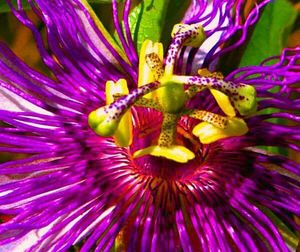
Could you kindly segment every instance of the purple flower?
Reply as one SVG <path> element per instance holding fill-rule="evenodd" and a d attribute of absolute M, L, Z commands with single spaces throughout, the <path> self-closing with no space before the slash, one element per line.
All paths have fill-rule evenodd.
<path fill-rule="evenodd" d="M 284 49 L 280 56 L 267 59 L 258 66 L 239 68 L 223 78 L 218 67 L 218 60 L 245 42 L 248 28 L 258 20 L 260 9 L 269 1 L 263 1 L 252 9 L 243 23 L 241 13 L 244 1 L 201 1 L 193 1 L 181 24 L 174 27 L 171 42 L 164 58 L 161 45 L 146 41 L 138 55 L 131 37 L 128 19 L 131 0 L 126 0 L 123 16 L 124 28 L 118 22 L 117 2 L 113 1 L 114 22 L 121 46 L 116 45 L 84 0 L 29 0 L 31 7 L 46 27 L 47 37 L 46 41 L 23 10 L 19 0 L 17 9 L 11 6 L 15 16 L 31 30 L 44 63 L 51 73 L 47 76 L 36 71 L 25 64 L 4 44 L 0 42 L 0 95 L 1 103 L 0 118 L 6 125 L 1 127 L 0 151 L 26 154 L 24 158 L 0 164 L 0 214 L 11 217 L 0 225 L 0 244 L 9 252 L 12 246 L 24 246 L 24 236 L 31 240 L 27 251 L 67 251 L 72 245 L 80 243 L 82 251 L 109 251 L 113 247 L 118 251 L 288 251 L 290 240 L 285 229 L 300 230 L 293 217 L 300 214 L 299 164 L 283 155 L 264 151 L 258 146 L 275 146 L 299 151 L 300 119 L 296 112 L 300 108 L 299 91 L 300 73 L 300 48 Z M 204 44 L 215 36 L 217 40 L 204 55 Z M 224 46 L 237 33 L 241 37 L 232 45 Z"/>

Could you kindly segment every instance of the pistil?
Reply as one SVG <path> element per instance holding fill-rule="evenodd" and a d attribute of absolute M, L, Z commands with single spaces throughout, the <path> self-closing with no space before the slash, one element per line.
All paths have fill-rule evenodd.
<path fill-rule="evenodd" d="M 166 60 L 165 72 L 166 76 L 172 75 L 174 70 L 175 63 L 177 59 L 178 54 L 180 50 L 183 46 L 200 47 L 200 46 L 203 42 L 205 39 L 205 33 L 201 24 L 197 23 L 198 24 L 187 25 L 189 24 L 179 24 L 175 25 L 172 31 L 172 40 L 169 49 L 167 53 Z"/>
<path fill-rule="evenodd" d="M 199 75 L 193 76 L 175 75 L 173 71 L 179 52 L 183 46 L 199 47 L 205 39 L 205 35 L 202 26 L 198 24 L 189 25 L 185 24 L 179 24 L 174 26 L 172 33 L 172 42 L 168 50 L 164 68 L 162 43 L 154 43 L 148 40 L 143 43 L 140 56 L 138 88 L 128 93 L 126 80 L 116 82 L 116 90 L 120 89 L 121 93 L 107 88 L 107 105 L 92 112 L 89 116 L 89 123 L 96 133 L 102 136 L 113 136 L 117 145 L 124 147 L 131 145 L 132 137 L 123 137 L 122 134 L 129 134 L 130 126 L 126 128 L 126 124 L 131 125 L 131 115 L 129 109 L 133 106 L 151 108 L 160 111 L 163 117 L 160 134 L 156 144 L 134 152 L 133 157 L 137 158 L 146 155 L 162 157 L 183 163 L 187 162 L 195 157 L 194 153 L 185 147 L 176 144 L 176 135 L 178 122 L 182 115 L 201 121 L 193 130 L 193 134 L 199 137 L 200 142 L 207 144 L 229 137 L 247 134 L 248 128 L 244 120 L 236 117 L 236 111 L 243 116 L 250 114 L 256 110 L 256 93 L 254 87 L 244 84 L 225 81 L 222 74 L 209 72 L 206 68 L 198 71 Z M 219 115 L 211 112 L 199 109 L 190 109 L 186 108 L 186 102 L 205 89 L 209 89 L 211 93 L 226 116 Z"/>

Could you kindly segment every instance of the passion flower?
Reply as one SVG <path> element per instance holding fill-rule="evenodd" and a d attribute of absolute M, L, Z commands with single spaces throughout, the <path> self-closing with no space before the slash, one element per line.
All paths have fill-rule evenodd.
<path fill-rule="evenodd" d="M 260 8 L 269 1 L 264 1 L 251 10 L 244 23 L 238 22 L 243 1 L 213 1 L 208 12 L 209 1 L 193 1 L 181 24 L 174 25 L 171 42 L 165 53 L 161 43 L 145 40 L 138 55 L 130 34 L 128 19 L 131 1 L 126 1 L 124 11 L 124 30 L 118 22 L 117 2 L 113 0 L 113 16 L 121 47 L 117 46 L 87 3 L 82 0 L 37 0 L 28 2 L 46 27 L 48 37 L 46 41 L 24 12 L 20 0 L 16 9 L 11 5 L 14 15 L 33 32 L 41 57 L 52 75 L 48 77 L 30 68 L 9 50 L 6 45 L 0 43 L 0 82 L 2 106 L 0 118 L 5 124 L 1 129 L 0 150 L 4 152 L 23 153 L 26 157 L 0 164 L 0 215 L 8 217 L 0 226 L 0 243 L 7 251 L 13 247 L 30 251 L 65 251 L 77 243 L 82 251 L 110 251 L 113 247 L 117 251 L 288 251 L 290 242 L 282 225 L 294 231 L 300 230 L 293 217 L 300 214 L 299 164 L 282 155 L 263 151 L 259 146 L 277 146 L 299 151 L 300 118 L 297 114 L 300 104 L 299 97 L 300 67 L 297 62 L 300 57 L 300 48 L 284 49 L 280 57 L 267 60 L 260 65 L 241 68 L 225 76 L 214 68 L 216 59 L 246 41 L 247 28 L 258 20 Z M 195 50 L 216 33 L 222 31 L 219 40 L 206 54 L 203 64 L 197 62 Z M 242 39 L 229 48 L 224 43 L 238 31 L 243 31 Z M 271 119 L 281 118 L 294 122 L 292 126 Z M 213 29 L 207 27 L 218 16 L 218 22 Z M 277 109 L 270 113 L 264 109 L 270 107 Z"/>

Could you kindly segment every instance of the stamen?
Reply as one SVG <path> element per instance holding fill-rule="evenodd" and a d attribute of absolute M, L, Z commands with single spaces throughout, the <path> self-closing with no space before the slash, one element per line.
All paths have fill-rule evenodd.
<path fill-rule="evenodd" d="M 228 119 L 225 117 L 208 111 L 200 110 L 191 110 L 188 114 L 188 116 L 202 121 L 207 122 L 219 128 L 224 129 L 226 126 L 228 122 Z"/>
<path fill-rule="evenodd" d="M 146 155 L 150 155 L 159 157 L 163 157 L 180 163 L 186 163 L 190 160 L 194 159 L 195 157 L 194 153 L 192 152 L 188 149 L 183 146 L 178 145 L 174 145 L 169 147 L 159 146 L 150 146 L 144 149 L 139 150 L 135 152 L 133 156 L 134 158 L 138 158 Z"/>
<path fill-rule="evenodd" d="M 236 116 L 236 113 L 234 107 L 231 105 L 230 98 L 226 95 L 219 91 L 214 89 L 210 89 L 211 94 L 213 95 L 220 108 L 221 108 L 224 113 L 230 117 L 232 117 Z"/>
<path fill-rule="evenodd" d="M 200 142 L 204 144 L 209 144 L 221 139 L 224 139 L 229 137 L 246 135 L 245 134 L 249 131 L 247 125 L 243 119 L 237 118 L 228 118 L 228 122 L 226 126 L 223 129 L 206 122 L 203 122 L 195 126 L 193 130 L 193 134 L 198 137 L 199 137 Z"/>
<path fill-rule="evenodd" d="M 153 43 L 153 42 L 149 40 L 145 40 L 142 45 L 140 54 L 139 59 L 139 66 L 138 83 L 138 87 L 142 86 L 146 84 L 151 83 L 158 80 L 158 78 L 154 76 L 146 61 L 146 55 L 153 53 L 155 53 L 161 62 L 163 61 L 163 47 L 162 43 Z M 156 96 L 155 92 L 152 93 L 145 96 L 147 98 L 153 98 Z"/>
<path fill-rule="evenodd" d="M 132 116 L 129 108 L 128 111 L 123 115 L 115 132 L 113 137 L 115 142 L 117 146 L 122 147 L 126 147 L 130 145 L 131 145 L 133 136 L 132 135 Z M 120 99 L 120 97 L 128 94 L 129 92 L 127 85 L 127 81 L 124 79 L 120 79 L 115 83 L 112 81 L 108 81 L 106 84 L 106 104 L 110 104 L 114 102 L 117 95 Z"/>
<path fill-rule="evenodd" d="M 120 98 L 121 97 L 128 94 L 129 92 L 127 84 L 127 81 L 124 79 L 120 79 L 116 82 L 111 81 L 107 81 L 105 87 L 106 101 L 106 105 L 108 105 L 114 102 L 116 97 Z"/>
<path fill-rule="evenodd" d="M 216 100 L 219 106 L 225 114 L 231 117 L 233 117 L 236 115 L 234 107 L 231 105 L 230 100 L 228 96 L 219 91 L 214 89 L 209 89 Z M 210 72 L 207 68 L 203 68 L 198 70 L 198 74 L 201 76 L 208 77 L 217 78 L 215 79 L 223 80 L 224 78 L 223 74 L 219 72 Z"/>
<path fill-rule="evenodd" d="M 159 57 L 156 53 L 150 53 L 145 56 L 146 58 L 146 62 L 149 67 L 151 70 L 155 80 L 157 81 L 158 80 L 163 76 L 164 72 L 163 68 L 163 64 Z"/>

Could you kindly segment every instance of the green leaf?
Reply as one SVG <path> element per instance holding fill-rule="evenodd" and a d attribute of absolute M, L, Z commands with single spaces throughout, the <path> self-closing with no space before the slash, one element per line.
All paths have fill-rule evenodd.
<path fill-rule="evenodd" d="M 173 0 L 144 0 L 133 9 L 130 14 L 129 20 L 132 36 L 139 52 L 142 44 L 145 39 L 149 39 L 155 42 L 163 42 L 165 45 L 170 39 L 170 34 L 172 30 L 174 24 L 179 23 L 183 16 L 191 1 Z"/>
<path fill-rule="evenodd" d="M 297 16 L 297 12 L 290 2 L 286 0 L 277 0 L 269 3 L 264 10 L 259 20 L 254 29 L 251 39 L 247 45 L 246 49 L 241 60 L 240 65 L 241 66 L 257 65 L 263 60 L 271 56 L 275 56 L 280 54 L 282 49 L 286 46 L 287 39 L 293 25 L 295 21 Z"/>
<path fill-rule="evenodd" d="M 0 0 L 0 13 L 10 12 L 11 10 L 6 2 L 6 0 Z M 28 1 L 24 0 L 22 0 L 22 2 L 24 9 L 30 9 L 30 4 L 29 6 Z M 14 0 L 12 1 L 15 6 L 17 6 L 17 0 Z"/>
<path fill-rule="evenodd" d="M 286 45 L 288 36 L 297 17 L 297 12 L 288 0 L 277 0 L 269 3 L 264 10 L 253 32 L 251 39 L 248 43 L 240 63 L 240 66 L 258 65 L 265 59 L 272 56 L 280 55 L 281 51 Z M 261 148 L 271 153 L 280 153 L 286 156 L 287 150 L 276 147 L 262 146 Z M 277 111 L 271 108 L 263 111 L 264 114 L 269 114 Z M 272 123 L 284 123 L 283 119 L 272 119 Z M 279 88 L 275 87 L 271 92 L 277 92 Z"/>

